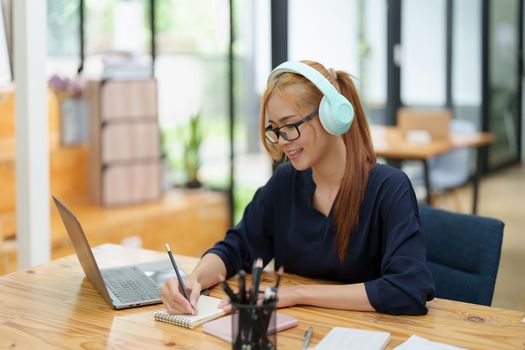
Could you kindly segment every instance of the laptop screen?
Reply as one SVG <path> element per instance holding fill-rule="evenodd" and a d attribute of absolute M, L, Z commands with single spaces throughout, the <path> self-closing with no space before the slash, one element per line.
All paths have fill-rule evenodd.
<path fill-rule="evenodd" d="M 54 201 L 57 208 L 58 209 L 67 232 L 74 247 L 76 254 L 83 269 L 88 279 L 104 298 L 106 298 L 108 302 L 113 303 L 108 292 L 95 259 L 92 252 L 88 241 L 78 220 L 72 212 L 63 204 L 59 200 L 53 196 Z"/>

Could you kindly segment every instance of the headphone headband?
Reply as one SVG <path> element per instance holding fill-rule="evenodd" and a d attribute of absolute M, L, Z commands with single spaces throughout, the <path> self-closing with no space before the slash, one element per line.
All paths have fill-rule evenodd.
<path fill-rule="evenodd" d="M 345 133 L 350 127 L 354 118 L 354 109 L 350 102 L 342 95 L 336 89 L 327 78 L 314 68 L 304 63 L 295 61 L 287 61 L 274 68 L 269 77 L 269 81 L 273 75 L 280 73 L 289 72 L 301 75 L 314 84 L 324 95 L 319 107 L 319 112 L 320 120 L 325 130 L 334 135 L 340 135 Z"/>
<path fill-rule="evenodd" d="M 269 79 L 274 75 L 280 73 L 288 72 L 295 73 L 301 75 L 313 83 L 325 96 L 329 97 L 339 93 L 333 85 L 318 71 L 305 63 L 293 61 L 289 61 L 282 63 L 273 70 L 270 75 Z"/>

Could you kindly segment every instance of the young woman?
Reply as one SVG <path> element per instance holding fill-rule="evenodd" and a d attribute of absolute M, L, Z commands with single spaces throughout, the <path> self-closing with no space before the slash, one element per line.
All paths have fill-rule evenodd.
<path fill-rule="evenodd" d="M 280 285 L 277 307 L 293 306 L 298 304 L 352 310 L 375 311 L 391 314 L 421 315 L 427 312 L 426 301 L 431 300 L 435 293 L 432 277 L 426 265 L 425 247 L 415 195 L 407 176 L 399 170 L 376 163 L 368 125 L 355 87 L 349 74 L 328 69 L 313 61 L 285 62 L 273 71 L 262 99 L 261 132 L 264 146 L 273 158 L 289 160 L 279 166 L 266 185 L 257 191 L 238 225 L 228 231 L 223 241 L 219 242 L 204 255 L 199 265 L 186 280 L 192 306 L 182 295 L 176 279 L 170 279 L 161 290 L 162 300 L 170 313 L 191 313 L 202 289 L 219 283 L 219 274 L 230 277 L 242 268 L 248 271 L 259 256 L 265 264 L 275 257 L 275 267 L 284 266 L 286 272 L 340 282 L 333 285 Z"/>

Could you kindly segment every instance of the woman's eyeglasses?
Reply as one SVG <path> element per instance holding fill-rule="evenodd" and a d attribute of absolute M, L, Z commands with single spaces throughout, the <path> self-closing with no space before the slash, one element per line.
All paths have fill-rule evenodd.
<path fill-rule="evenodd" d="M 273 144 L 277 144 L 280 136 L 287 141 L 291 141 L 295 140 L 299 138 L 301 134 L 300 133 L 299 126 L 303 124 L 308 121 L 312 120 L 314 116 L 318 114 L 318 110 L 316 110 L 296 123 L 284 125 L 276 128 L 272 128 L 269 125 L 265 130 L 265 136 L 268 141 Z"/>

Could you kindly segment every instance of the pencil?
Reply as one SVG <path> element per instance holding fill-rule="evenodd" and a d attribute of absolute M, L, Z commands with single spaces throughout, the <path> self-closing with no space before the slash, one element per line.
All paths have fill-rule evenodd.
<path fill-rule="evenodd" d="M 179 284 L 182 291 L 182 293 L 185 298 L 190 304 L 190 305 L 193 309 L 193 307 L 191 304 L 189 295 L 179 271 L 176 264 L 174 257 L 170 248 L 169 244 L 166 243 L 165 246 L 169 255 L 171 262 L 176 273 Z"/>
<path fill-rule="evenodd" d="M 242 304 L 246 303 L 246 292 L 245 279 L 246 273 L 245 271 L 241 269 L 238 274 L 239 278 L 239 302 Z"/>
<path fill-rule="evenodd" d="M 261 274 L 261 271 L 263 267 L 263 261 L 261 258 L 257 258 L 253 265 L 252 272 L 252 283 L 251 298 L 250 303 L 254 305 L 257 304 Z"/>
<path fill-rule="evenodd" d="M 239 301 L 237 297 L 231 288 L 226 281 L 224 277 L 220 273 L 219 275 L 219 279 L 222 286 L 225 292 L 228 296 L 231 302 L 235 303 L 239 303 Z"/>

